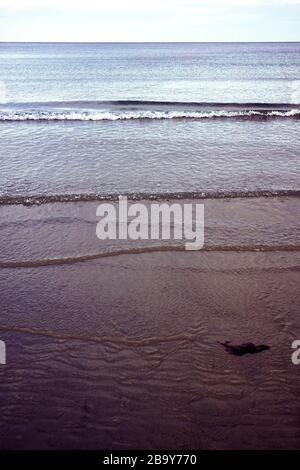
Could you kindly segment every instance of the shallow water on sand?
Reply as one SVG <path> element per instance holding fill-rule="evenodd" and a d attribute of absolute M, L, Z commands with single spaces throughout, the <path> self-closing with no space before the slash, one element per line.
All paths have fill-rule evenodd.
<path fill-rule="evenodd" d="M 2 449 L 19 448 L 177 449 L 246 448 L 299 448 L 300 423 L 299 368 L 291 363 L 291 342 L 300 338 L 299 306 L 299 227 L 295 215 L 299 208 L 299 198 L 246 199 L 205 201 L 207 230 L 204 246 L 216 251 L 180 252 L 148 252 L 149 244 L 144 246 L 144 253 L 135 254 L 130 245 L 126 245 L 127 254 L 118 255 L 119 244 L 104 246 L 96 237 L 95 203 L 48 204 L 39 206 L 1 206 L 1 236 L 6 242 L 2 244 L 0 269 L 1 309 L 0 337 L 7 344 L 7 365 L 0 367 L 0 440 Z M 238 344 L 249 342 L 268 345 L 270 349 L 257 354 L 238 357 L 229 354 L 221 344 L 227 341 Z M 116 256 L 76 262 L 76 255 L 111 252 Z M 45 260 L 42 266 L 32 262 L 37 260 Z M 62 261 L 52 266 L 49 259 Z M 71 263 L 64 263 L 64 256 L 71 258 Z"/>
<path fill-rule="evenodd" d="M 299 120 L 287 119 L 273 119 L 269 121 L 244 120 L 166 121 L 137 122 L 125 121 L 107 122 L 43 123 L 1 123 L 0 128 L 0 189 L 0 196 L 15 196 L 77 194 L 77 195 L 95 193 L 105 194 L 136 193 L 174 193 L 182 191 L 233 192 L 260 190 L 299 190 L 300 167 L 299 162 Z"/>
<path fill-rule="evenodd" d="M 300 337 L 299 310 L 299 272 L 295 264 L 300 261 L 298 255 L 269 253 L 243 254 L 197 253 L 165 253 L 100 260 L 74 266 L 11 271 L 2 270 L 0 274 L 2 323 L 0 333 L 8 348 L 8 365 L 1 368 L 1 420 L 0 431 L 2 448 L 88 448 L 108 449 L 215 448 L 274 448 L 299 447 L 299 368 L 291 363 L 291 341 Z M 267 344 L 272 348 L 259 354 L 240 357 L 230 356 L 218 342 L 228 341 L 238 344 L 250 341 L 256 344 Z"/>

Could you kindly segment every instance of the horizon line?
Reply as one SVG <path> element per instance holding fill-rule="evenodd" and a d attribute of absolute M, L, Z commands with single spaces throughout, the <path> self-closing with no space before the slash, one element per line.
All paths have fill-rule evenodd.
<path fill-rule="evenodd" d="M 230 44 L 269 43 L 300 43 L 300 39 L 298 40 L 275 40 L 253 41 L 170 41 L 108 41 L 26 41 L 1 41 L 0 39 L 0 44 L 14 43 L 15 44 L 25 44 L 23 43 L 32 44 L 94 44 L 175 44 L 218 44 L 218 43 L 222 44 L 226 43 Z"/>

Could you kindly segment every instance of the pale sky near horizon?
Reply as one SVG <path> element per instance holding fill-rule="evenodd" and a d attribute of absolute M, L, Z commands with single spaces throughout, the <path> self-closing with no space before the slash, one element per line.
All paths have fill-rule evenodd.
<path fill-rule="evenodd" d="M 0 0 L 0 41 L 76 41 L 81 42 L 160 41 L 300 41 L 300 0 L 135 0 Z"/>

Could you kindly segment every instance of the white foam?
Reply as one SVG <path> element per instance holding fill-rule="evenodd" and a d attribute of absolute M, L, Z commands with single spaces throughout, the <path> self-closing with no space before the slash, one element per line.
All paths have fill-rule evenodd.
<path fill-rule="evenodd" d="M 209 119 L 218 118 L 259 117 L 292 117 L 300 115 L 300 109 L 292 109 L 287 111 L 279 111 L 273 110 L 267 111 L 245 110 L 235 111 L 217 110 L 204 112 L 196 111 L 128 111 L 111 112 L 107 111 L 95 112 L 90 112 L 68 111 L 63 112 L 53 111 L 29 111 L 27 112 L 21 111 L 16 112 L 12 111 L 4 111 L 0 112 L 0 120 L 3 121 L 106 121 L 129 120 L 154 119 L 158 120 L 169 119 Z"/>

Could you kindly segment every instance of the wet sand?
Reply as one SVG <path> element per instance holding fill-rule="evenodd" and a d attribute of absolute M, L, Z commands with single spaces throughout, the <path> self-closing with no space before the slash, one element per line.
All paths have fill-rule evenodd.
<path fill-rule="evenodd" d="M 49 204 L 29 207 L 20 206 L 0 206 L 1 259 L 0 264 L 0 337 L 7 345 L 7 364 L 0 366 L 0 448 L 6 449 L 195 449 L 300 448 L 300 367 L 291 364 L 292 341 L 300 339 L 299 244 L 299 197 L 282 197 L 205 201 L 205 249 L 198 252 L 181 252 L 178 243 L 164 244 L 162 252 L 156 242 L 107 242 L 100 242 L 95 235 L 97 202 Z M 221 344 L 226 341 L 269 345 L 270 349 L 256 354 L 230 355 Z"/>

